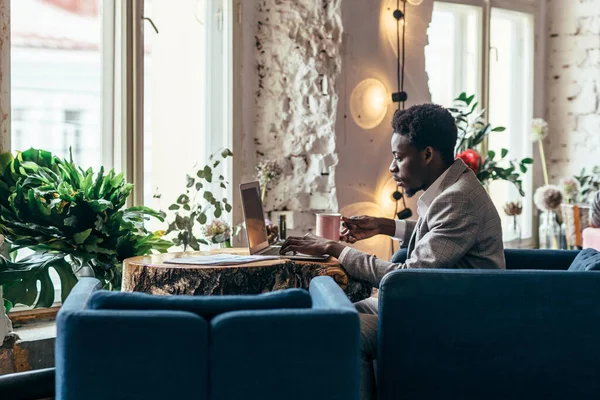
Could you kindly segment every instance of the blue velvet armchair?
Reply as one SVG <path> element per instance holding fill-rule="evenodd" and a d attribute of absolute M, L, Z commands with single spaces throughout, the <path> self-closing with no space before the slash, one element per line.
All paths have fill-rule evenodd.
<path fill-rule="evenodd" d="M 379 399 L 600 399 L 600 273 L 565 271 L 577 255 L 577 251 L 506 250 L 507 271 L 473 270 L 401 270 L 388 274 L 380 284 L 377 372 Z M 402 254 L 396 254 L 394 261 L 402 261 Z"/>
<path fill-rule="evenodd" d="M 255 296 L 155 296 L 138 293 L 117 293 L 100 290 L 99 282 L 91 277 L 80 280 L 59 312 L 57 319 L 56 364 L 56 396 L 58 400 L 131 399 L 305 399 L 357 399 L 359 380 L 359 319 L 354 307 L 330 277 L 319 277 L 311 280 L 310 291 L 291 289 Z"/>

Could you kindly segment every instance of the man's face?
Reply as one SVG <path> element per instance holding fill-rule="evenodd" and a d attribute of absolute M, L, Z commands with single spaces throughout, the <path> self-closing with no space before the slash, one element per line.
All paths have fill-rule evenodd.
<path fill-rule="evenodd" d="M 389 169 L 398 185 L 403 188 L 407 196 L 411 197 L 425 187 L 425 178 L 428 165 L 426 161 L 426 150 L 418 151 L 414 145 L 410 144 L 407 138 L 403 135 L 393 133 L 391 143 L 392 153 L 394 158 Z"/>

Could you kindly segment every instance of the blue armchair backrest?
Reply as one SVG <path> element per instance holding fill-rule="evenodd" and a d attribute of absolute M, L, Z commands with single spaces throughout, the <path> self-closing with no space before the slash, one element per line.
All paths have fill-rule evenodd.
<path fill-rule="evenodd" d="M 567 270 L 579 252 L 580 251 L 560 250 L 524 249 L 505 249 L 506 269 L 534 269 L 557 270 Z M 393 255 L 391 261 L 395 263 L 403 263 L 406 259 L 407 252 L 406 249 L 401 249 Z"/>
<path fill-rule="evenodd" d="M 284 392 L 286 399 L 356 399 L 358 395 L 359 373 L 359 323 L 358 314 L 339 286 L 329 277 L 317 277 L 311 283 L 309 295 L 306 291 L 295 289 L 257 296 L 173 297 L 154 296 L 135 293 L 110 293 L 99 290 L 99 283 L 94 279 L 81 279 L 59 313 L 57 341 L 57 399 L 151 399 L 178 398 L 209 399 L 280 399 Z"/>
<path fill-rule="evenodd" d="M 448 270 L 399 270 L 388 274 L 381 283 L 379 297 L 378 388 L 382 399 L 394 398 L 477 399 L 567 399 L 600 398 L 600 274 L 592 272 Z"/>

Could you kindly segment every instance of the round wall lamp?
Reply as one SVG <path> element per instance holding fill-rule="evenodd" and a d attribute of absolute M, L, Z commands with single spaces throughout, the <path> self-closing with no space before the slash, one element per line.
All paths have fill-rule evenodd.
<path fill-rule="evenodd" d="M 350 98 L 350 112 L 355 123 L 364 129 L 371 129 L 379 125 L 385 117 L 390 101 L 390 95 L 384 84 L 378 80 L 371 77 L 360 82 L 352 91 Z"/>

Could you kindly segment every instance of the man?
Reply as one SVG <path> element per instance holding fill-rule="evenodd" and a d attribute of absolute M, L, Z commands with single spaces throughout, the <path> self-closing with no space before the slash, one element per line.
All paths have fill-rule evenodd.
<path fill-rule="evenodd" d="M 408 247 L 406 261 L 402 264 L 390 263 L 345 246 L 339 242 L 326 240 L 312 235 L 301 237 L 290 237 L 282 247 L 282 253 L 293 251 L 316 255 L 325 253 L 337 258 L 351 276 L 357 279 L 366 280 L 377 288 L 381 280 L 388 272 L 403 268 L 457 268 L 504 269 L 505 265 L 500 218 L 488 194 L 471 170 L 460 159 L 454 160 L 454 151 L 457 139 L 457 129 L 453 116 L 445 109 L 437 105 L 426 104 L 396 111 L 392 123 L 393 131 L 391 143 L 393 158 L 390 170 L 398 186 L 402 187 L 408 197 L 424 190 L 418 201 L 418 221 L 399 221 L 365 216 L 344 218 L 345 228 L 340 239 L 351 243 L 379 234 L 385 234 L 403 241 L 403 245 Z M 376 396 L 372 363 L 376 356 L 376 335 L 378 306 L 377 299 L 371 298 L 355 304 L 361 316 L 361 351 L 362 355 L 361 382 L 361 398 L 371 398 Z"/>

